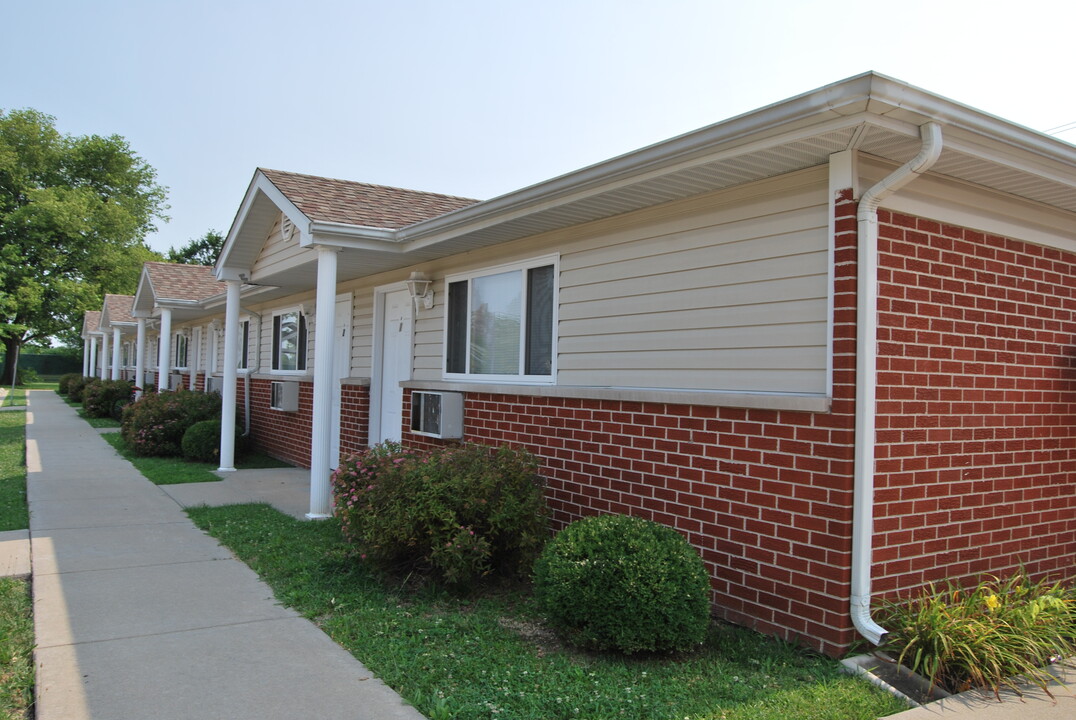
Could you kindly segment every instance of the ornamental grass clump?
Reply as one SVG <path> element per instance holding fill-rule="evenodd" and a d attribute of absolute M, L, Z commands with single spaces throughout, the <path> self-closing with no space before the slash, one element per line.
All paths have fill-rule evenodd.
<path fill-rule="evenodd" d="M 178 456 L 182 454 L 181 444 L 184 435 L 191 426 L 200 421 L 221 418 L 221 397 L 219 393 L 203 393 L 186 390 L 156 393 L 146 393 L 137 401 L 124 408 L 121 423 L 121 436 L 136 456 Z"/>
<path fill-rule="evenodd" d="M 651 521 L 620 515 L 606 515 L 582 519 L 566 527 L 547 545 L 534 567 L 535 598 L 553 628 L 570 643 L 584 648 L 625 653 L 688 651 L 702 644 L 710 621 L 710 581 L 703 562 L 693 547 L 675 530 Z"/>
<path fill-rule="evenodd" d="M 408 450 L 395 443 L 383 443 L 346 460 L 332 475 L 336 511 L 345 536 L 365 559 L 385 571 L 395 573 L 423 572 L 460 589 L 491 573 L 509 575 L 526 574 L 544 542 L 548 526 L 541 479 L 535 457 L 525 451 L 504 447 L 494 449 L 479 445 L 464 445 L 427 451 Z"/>
<path fill-rule="evenodd" d="M 1048 686 L 1054 679 L 1050 665 L 1076 653 L 1076 590 L 1062 585 L 1033 581 L 1023 572 L 1018 572 L 1005 581 L 988 575 L 975 588 L 965 589 L 950 581 L 942 591 L 930 584 L 911 599 L 885 602 L 878 612 L 882 623 L 890 632 L 882 649 L 894 656 L 896 660 L 952 694 L 975 688 L 989 689 L 1000 698 L 1000 689 L 1006 686 L 1019 694 L 1018 682 L 1024 678 L 1050 694 Z"/>

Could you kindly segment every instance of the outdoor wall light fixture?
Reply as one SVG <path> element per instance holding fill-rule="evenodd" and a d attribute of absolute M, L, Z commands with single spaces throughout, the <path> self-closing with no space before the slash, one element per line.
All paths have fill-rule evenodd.
<path fill-rule="evenodd" d="M 432 289 L 432 281 L 426 277 L 425 273 L 417 272 L 412 272 L 406 282 L 407 287 L 411 298 L 415 304 L 416 312 L 419 308 L 418 304 L 421 299 L 424 308 L 429 309 L 433 307 L 434 297 Z"/>

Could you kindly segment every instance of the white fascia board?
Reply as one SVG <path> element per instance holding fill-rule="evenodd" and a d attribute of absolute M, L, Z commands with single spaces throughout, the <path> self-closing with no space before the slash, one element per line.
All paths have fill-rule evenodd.
<path fill-rule="evenodd" d="M 136 317 L 147 316 L 136 314 L 136 310 L 140 313 L 146 313 L 151 312 L 155 302 L 154 291 L 151 278 L 147 268 L 144 264 L 137 289 L 132 302 L 132 315 Z"/>
<path fill-rule="evenodd" d="M 259 168 L 254 174 L 227 235 L 221 251 L 214 266 L 214 272 L 218 280 L 230 279 L 225 277 L 231 256 L 240 240 L 241 231 L 249 216 L 259 195 L 263 195 L 288 217 L 300 232 L 300 239 L 309 235 L 310 220 L 276 187 Z"/>
<path fill-rule="evenodd" d="M 186 309 L 199 307 L 203 301 L 173 298 L 158 298 L 157 303 L 158 307 L 165 307 L 173 309 Z"/>
<path fill-rule="evenodd" d="M 755 140 L 696 157 L 629 175 L 624 174 L 598 186 L 586 187 L 552 196 L 538 197 L 529 202 L 522 200 L 517 208 L 501 210 L 498 214 L 485 213 L 465 224 L 462 216 L 450 227 L 431 227 L 451 218 L 444 216 L 405 228 L 401 233 L 409 251 L 423 248 L 450 238 L 465 230 L 471 232 L 540 211 L 579 201 L 597 195 L 702 165 L 714 163 L 814 136 L 857 127 L 872 119 L 862 113 L 829 119 L 822 123 Z M 889 120 L 886 125 L 900 127 L 898 131 L 911 137 L 918 137 L 918 128 Z M 467 213 L 466 208 L 456 213 Z"/>
<path fill-rule="evenodd" d="M 954 102 L 877 73 L 867 73 L 560 177 L 403 228 L 397 234 L 409 251 L 436 244 L 460 233 L 476 230 L 669 173 L 860 124 L 874 125 L 917 139 L 920 125 L 931 120 L 965 132 L 947 132 L 947 148 L 1060 183 L 1072 184 L 1076 147 Z"/>
<path fill-rule="evenodd" d="M 850 98 L 832 91 L 833 86 L 746 114 L 523 189 L 409 226 L 397 232 L 401 240 L 408 241 L 443 233 L 455 234 L 463 226 L 471 229 L 502 222 L 512 216 L 544 209 L 680 169 L 746 153 L 769 145 L 857 124 L 865 106 L 865 98 L 859 95 L 864 76 L 850 80 L 855 91 Z M 822 122 L 804 122 L 817 115 L 825 116 Z"/>
<path fill-rule="evenodd" d="M 240 289 L 240 296 L 242 301 L 266 292 L 279 289 L 278 286 L 266 285 L 242 285 Z M 226 304 L 227 293 L 226 292 L 206 298 L 202 301 L 203 307 L 207 312 L 211 312 L 220 307 Z"/>
<path fill-rule="evenodd" d="M 309 236 L 302 239 L 299 244 L 304 247 L 324 246 L 337 247 L 344 249 L 371 250 L 381 252 L 400 253 L 403 249 L 397 239 L 398 231 L 389 229 L 322 221 L 311 222 L 311 231 Z"/>
<path fill-rule="evenodd" d="M 1039 158 L 1048 164 L 1071 168 L 1067 182 L 1072 182 L 1071 169 L 1076 163 L 1076 146 L 1045 134 L 881 75 L 875 75 L 872 91 L 872 101 L 885 104 L 891 109 L 882 114 L 895 114 L 899 111 L 911 112 L 921 116 L 923 122 L 934 121 L 942 125 L 946 133 L 946 146 L 950 147 L 954 128 L 982 138 L 980 147 L 1009 148 L 1010 153 L 999 153 L 997 157 L 1012 156 L 1023 156 L 1023 163 L 1033 167 L 1035 163 L 1030 156 Z M 989 156 L 983 155 L 984 159 L 993 159 Z"/>

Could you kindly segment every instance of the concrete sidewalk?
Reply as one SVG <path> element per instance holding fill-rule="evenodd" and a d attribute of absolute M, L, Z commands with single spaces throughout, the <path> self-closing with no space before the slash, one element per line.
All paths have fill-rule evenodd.
<path fill-rule="evenodd" d="M 422 716 L 311 623 L 276 602 L 270 590 L 247 567 L 190 522 L 175 498 L 146 480 L 52 391 L 31 392 L 27 433 L 28 493 L 36 639 L 37 720 L 218 718 L 230 720 L 287 718 L 420 720 Z"/>
<path fill-rule="evenodd" d="M 888 716 L 887 720 L 1009 720 L 1015 718 L 1022 720 L 1073 720 L 1076 715 L 1076 668 L 1071 664 L 1064 664 L 1054 668 L 1054 673 L 1062 682 L 1049 685 L 1052 698 L 1037 686 L 1026 684 L 1021 686 L 1021 696 L 1010 690 L 1003 690 L 1000 694 L 1000 701 L 992 694 L 977 690 L 966 692 L 893 715 Z"/>

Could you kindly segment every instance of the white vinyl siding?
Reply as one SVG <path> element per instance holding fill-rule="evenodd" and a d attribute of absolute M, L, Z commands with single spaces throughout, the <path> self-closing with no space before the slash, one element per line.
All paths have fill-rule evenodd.
<path fill-rule="evenodd" d="M 533 238 L 513 245 L 466 256 L 466 268 L 448 267 L 435 275 L 436 308 L 420 314 L 416 330 L 415 380 L 439 381 L 446 287 L 443 276 L 482 269 L 482 263 L 509 262 L 544 252 L 560 251 L 556 386 L 564 387 L 826 394 L 827 388 L 830 249 L 828 234 L 828 176 L 824 167 Z"/>
<path fill-rule="evenodd" d="M 296 266 L 309 257 L 309 250 L 299 246 L 297 230 L 290 241 L 285 241 L 282 235 L 279 217 L 275 224 L 251 269 L 251 279 L 255 280 L 261 277 L 285 271 Z"/>

